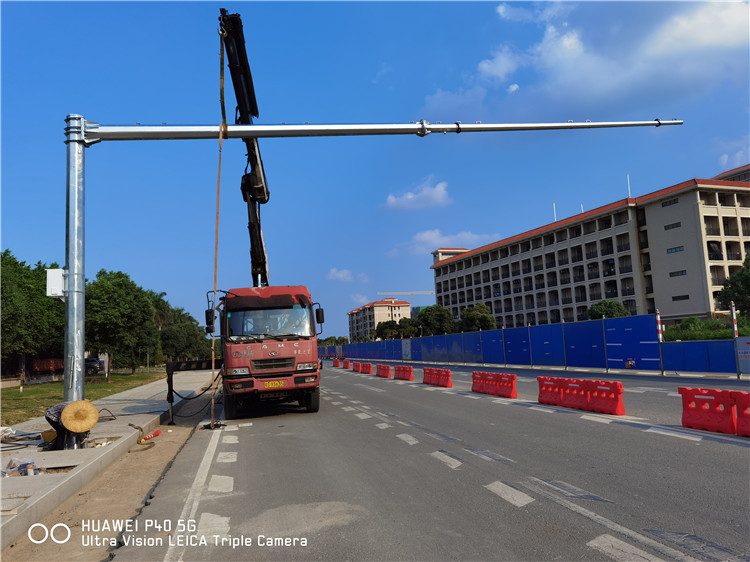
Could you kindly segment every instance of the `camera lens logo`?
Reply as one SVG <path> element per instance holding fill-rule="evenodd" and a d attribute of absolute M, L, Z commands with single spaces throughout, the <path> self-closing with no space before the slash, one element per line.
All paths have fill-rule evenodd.
<path fill-rule="evenodd" d="M 58 544 L 65 544 L 71 539 L 71 530 L 66 524 L 62 523 L 56 524 L 49 529 L 44 524 L 38 523 L 34 523 L 28 530 L 27 535 L 30 541 L 36 544 L 41 544 L 45 542 L 49 539 Z M 38 527 L 42 531 L 35 531 Z"/>

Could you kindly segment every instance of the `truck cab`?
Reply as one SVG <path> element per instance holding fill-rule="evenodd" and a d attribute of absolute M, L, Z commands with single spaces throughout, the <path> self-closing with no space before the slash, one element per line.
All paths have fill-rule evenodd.
<path fill-rule="evenodd" d="M 237 288 L 227 292 L 220 307 L 220 324 L 223 364 L 221 372 L 224 408 L 226 419 L 237 418 L 241 408 L 268 401 L 287 402 L 296 401 L 310 412 L 317 412 L 319 408 L 320 365 L 317 344 L 317 324 L 323 324 L 323 309 L 315 308 L 307 288 L 303 286 Z"/>

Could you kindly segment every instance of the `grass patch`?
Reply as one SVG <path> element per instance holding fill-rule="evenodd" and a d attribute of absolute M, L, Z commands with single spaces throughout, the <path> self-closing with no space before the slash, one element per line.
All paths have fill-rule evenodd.
<path fill-rule="evenodd" d="M 24 386 L 22 392 L 20 388 L 4 389 L 0 392 L 0 425 L 5 426 L 11 426 L 38 417 L 43 417 L 48 408 L 63 401 L 64 391 L 63 382 L 51 382 Z M 93 401 L 159 380 L 166 379 L 166 373 L 162 371 L 138 372 L 134 375 L 119 373 L 111 373 L 111 383 L 107 383 L 105 375 L 87 376 L 85 380 L 84 393 L 86 399 Z"/>

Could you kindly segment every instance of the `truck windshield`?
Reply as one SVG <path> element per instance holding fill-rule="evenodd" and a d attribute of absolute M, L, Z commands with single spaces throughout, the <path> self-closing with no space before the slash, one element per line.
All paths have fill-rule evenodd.
<path fill-rule="evenodd" d="M 304 307 L 296 303 L 293 307 L 289 308 L 238 310 L 227 312 L 229 338 L 240 340 L 247 338 L 264 338 L 311 337 L 315 335 L 315 331 L 311 307 Z"/>

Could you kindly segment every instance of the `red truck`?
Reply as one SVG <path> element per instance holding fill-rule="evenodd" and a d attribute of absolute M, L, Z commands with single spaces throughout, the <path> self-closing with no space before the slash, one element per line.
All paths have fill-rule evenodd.
<path fill-rule="evenodd" d="M 303 286 L 266 286 L 234 289 L 226 292 L 218 308 L 223 359 L 221 371 L 225 418 L 230 419 L 237 418 L 241 407 L 267 401 L 290 402 L 296 401 L 310 412 L 317 412 L 319 408 L 320 363 L 318 359 L 317 325 L 324 322 L 323 309 L 313 302 L 307 288 Z M 213 330 L 213 308 L 207 311 L 207 330 Z"/>

